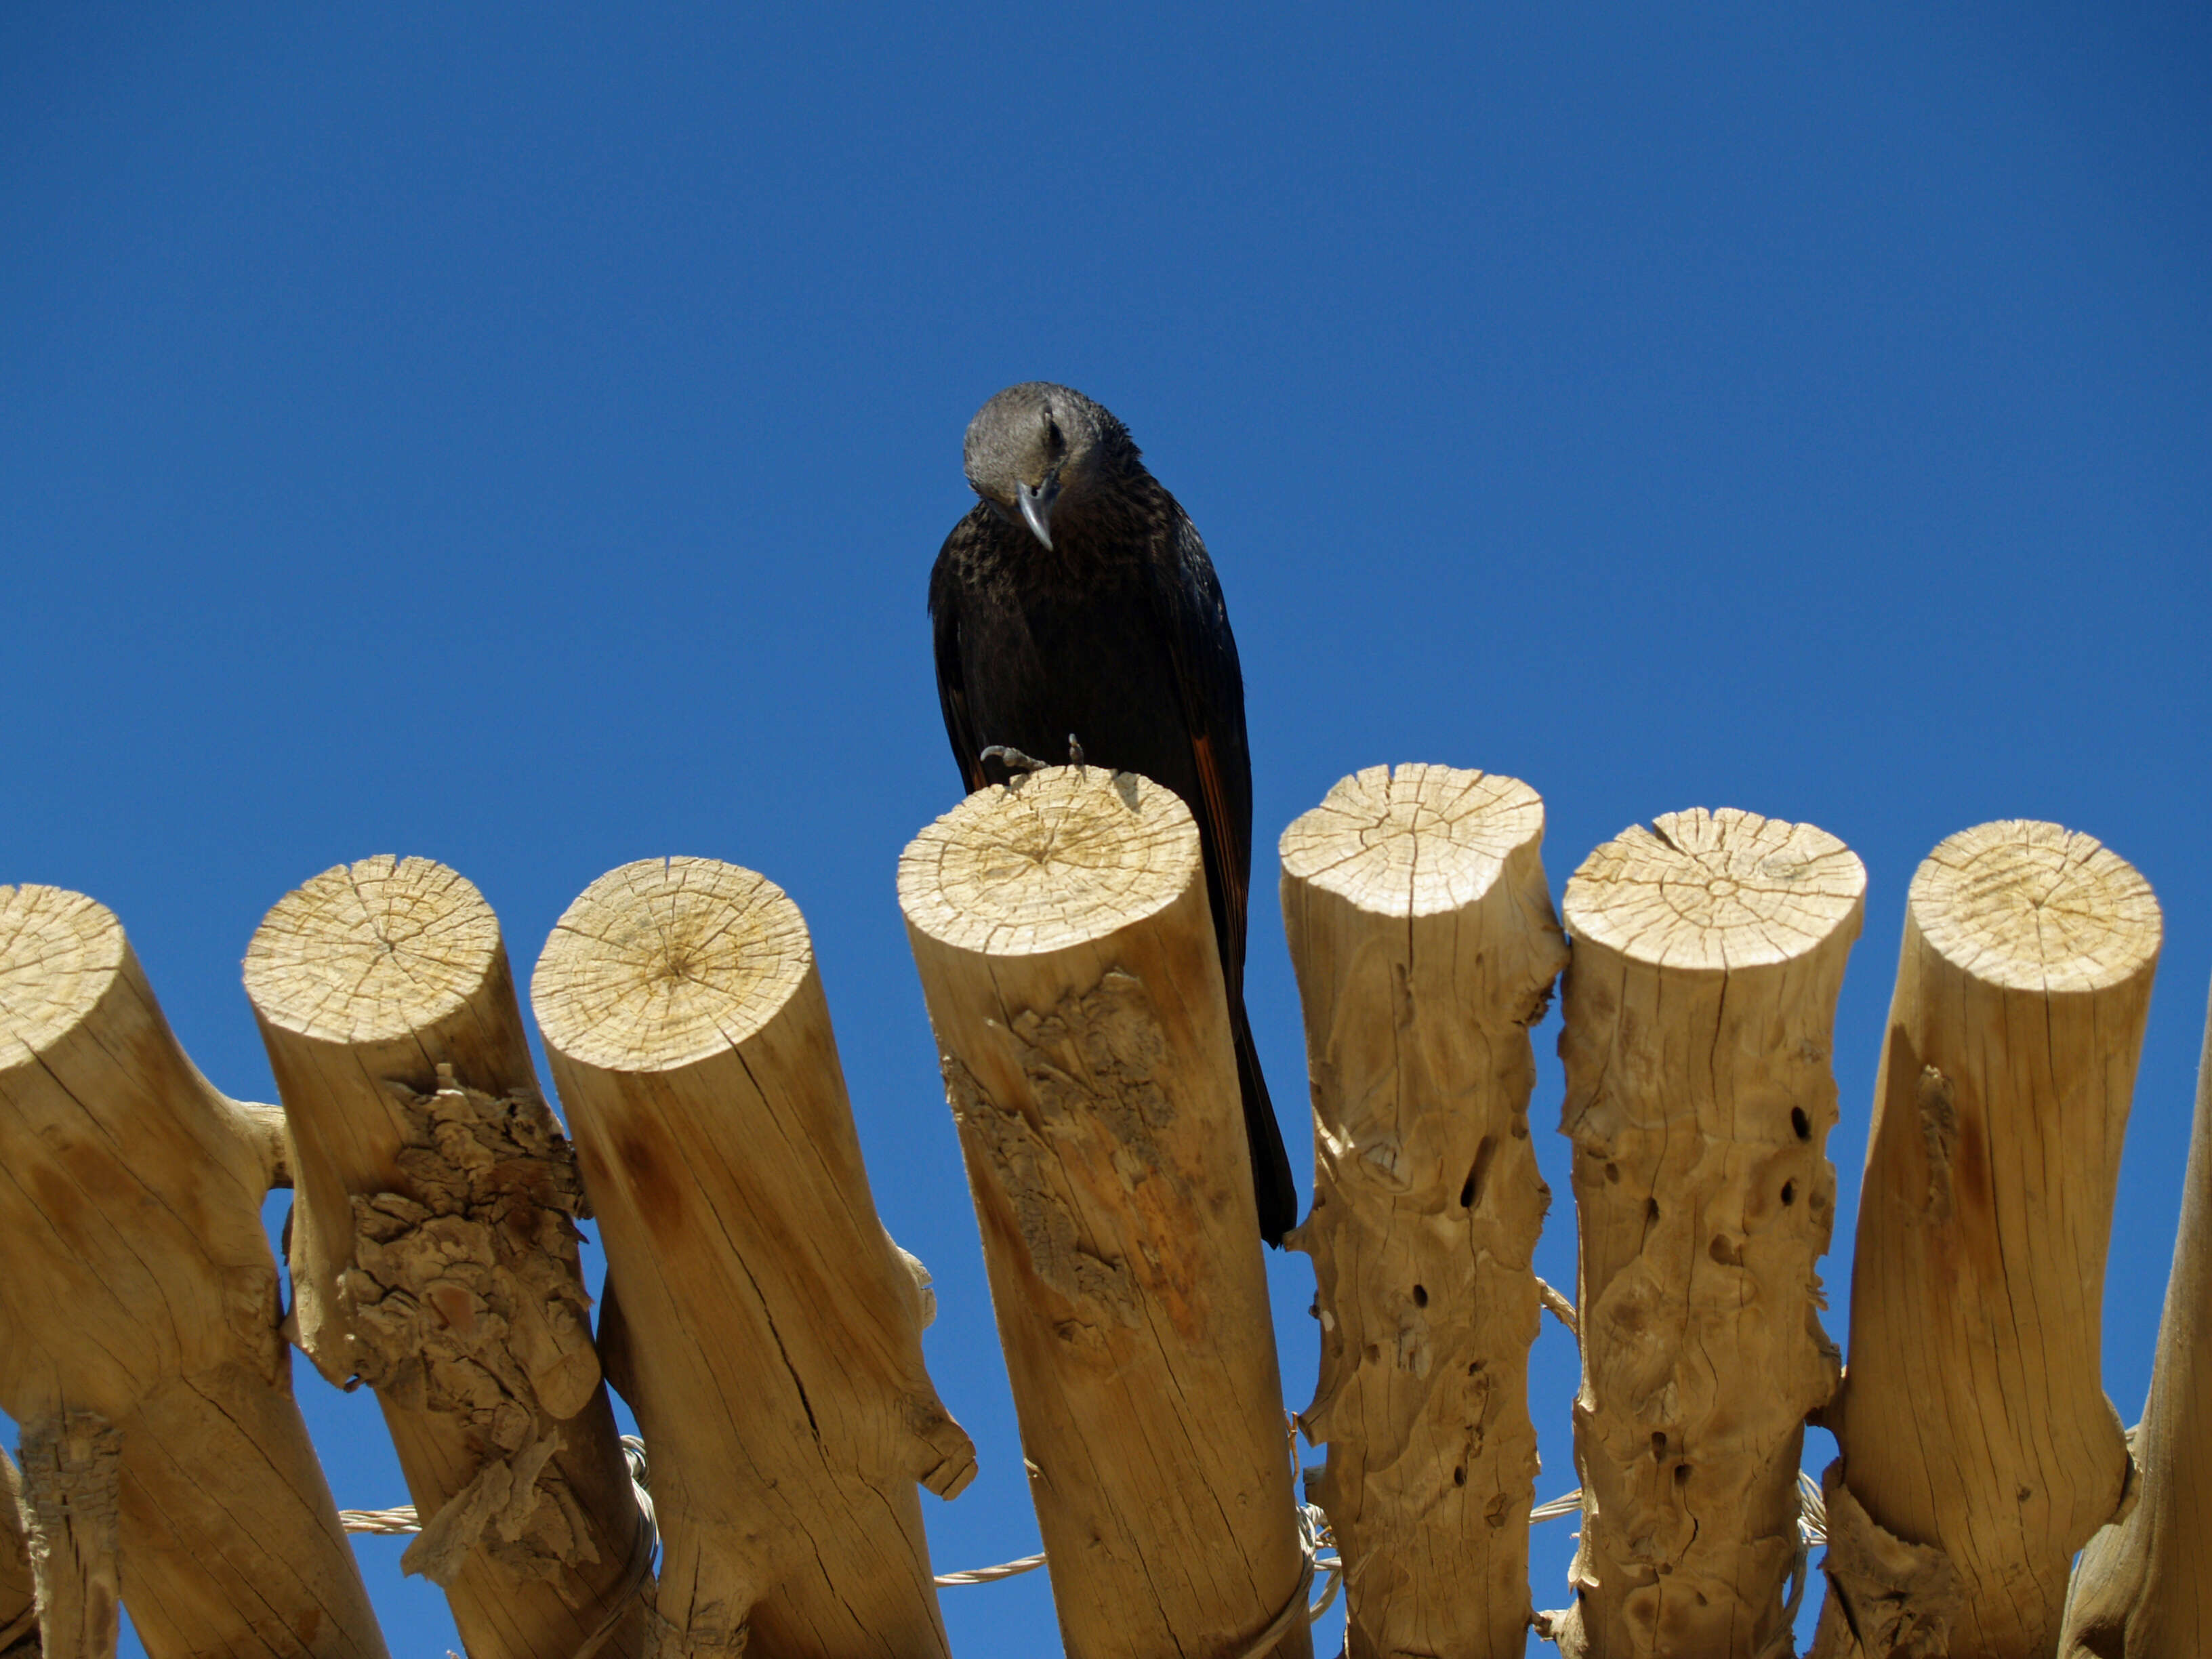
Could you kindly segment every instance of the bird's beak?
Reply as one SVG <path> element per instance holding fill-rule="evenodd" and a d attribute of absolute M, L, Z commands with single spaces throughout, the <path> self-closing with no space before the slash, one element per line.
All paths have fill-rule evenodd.
<path fill-rule="evenodd" d="M 1054 548 L 1049 529 L 1051 511 L 1060 492 L 1060 481 L 1056 471 L 1047 474 L 1041 484 L 1033 486 L 1025 483 L 1019 485 L 1018 490 L 1019 509 L 1028 526 L 1047 550 Z"/>

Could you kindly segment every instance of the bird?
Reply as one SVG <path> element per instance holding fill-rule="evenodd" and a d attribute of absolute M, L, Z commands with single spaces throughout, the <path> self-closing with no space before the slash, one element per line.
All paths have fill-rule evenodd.
<path fill-rule="evenodd" d="M 978 500 L 946 537 L 932 572 L 928 596 L 940 706 L 954 757 L 970 794 L 1066 750 L 1071 762 L 1139 774 L 1176 793 L 1196 821 L 1227 1000 L 1261 1237 L 1276 1247 L 1297 1221 L 1297 1195 L 1243 999 L 1253 805 L 1241 667 L 1218 579 L 1198 531 L 1174 496 L 1151 475 L 1125 425 L 1098 403 L 1065 386 L 1039 381 L 1010 386 L 987 401 L 966 429 L 964 476 Z"/>

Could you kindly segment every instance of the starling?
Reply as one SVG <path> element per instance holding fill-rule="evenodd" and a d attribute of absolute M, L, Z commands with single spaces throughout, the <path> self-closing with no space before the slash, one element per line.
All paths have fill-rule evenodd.
<path fill-rule="evenodd" d="M 1243 995 L 1253 801 L 1239 661 L 1217 576 L 1197 531 L 1171 494 L 1151 476 L 1122 422 L 1079 392 L 1035 381 L 1001 391 L 971 421 L 963 446 L 966 477 L 980 500 L 948 536 L 932 573 L 929 598 L 941 708 L 956 760 L 971 793 L 1046 756 L 1138 773 L 1176 792 L 1196 822 L 1230 1012 L 1261 1236 L 1276 1246 L 1297 1219 L 1297 1193 L 1252 1038 Z"/>

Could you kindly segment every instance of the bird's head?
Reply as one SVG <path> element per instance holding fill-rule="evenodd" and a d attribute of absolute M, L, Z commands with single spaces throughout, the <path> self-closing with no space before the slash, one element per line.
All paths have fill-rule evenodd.
<path fill-rule="evenodd" d="M 989 399 L 967 428 L 963 453 L 965 473 L 972 489 L 1010 523 L 1024 525 L 1046 549 L 1052 549 L 1054 512 L 1065 515 L 1095 484 L 1136 461 L 1138 452 L 1121 423 L 1104 408 L 1068 386 L 1033 381 L 1009 387 Z"/>

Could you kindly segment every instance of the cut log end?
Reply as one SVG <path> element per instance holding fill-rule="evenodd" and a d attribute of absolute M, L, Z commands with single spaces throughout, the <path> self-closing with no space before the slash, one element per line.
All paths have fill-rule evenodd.
<path fill-rule="evenodd" d="M 909 923 L 940 945 L 997 957 L 1043 955 L 1104 936 L 1166 908 L 1189 886 L 1200 855 L 1188 808 L 1170 791 L 1136 775 L 1067 766 L 1029 774 L 1018 785 L 981 791 L 919 834 L 902 856 L 897 890 Z"/>
<path fill-rule="evenodd" d="M 1336 783 L 1321 805 L 1296 819 L 1279 838 L 1279 849 L 1285 877 L 1319 888 L 1376 915 L 1407 917 L 1449 913 L 1480 901 L 1491 889 L 1513 853 L 1541 841 L 1543 806 L 1535 791 L 1516 779 L 1443 766 L 1418 763 L 1366 769 Z"/>
<path fill-rule="evenodd" d="M 1922 865 L 1911 885 L 1909 902 L 1914 921 L 1929 945 L 1964 974 L 2004 989 L 2054 993 L 2094 991 L 2121 983 L 2143 969 L 2158 955 L 2162 931 L 2160 908 L 2148 883 L 2133 867 L 2092 836 L 2045 822 L 2011 820 L 1983 824 L 1948 837 Z"/>
<path fill-rule="evenodd" d="M 1633 960 L 1670 969 L 1730 970 L 1787 962 L 1818 950 L 1847 922 L 1854 938 L 1866 885 L 1864 866 L 1838 839 L 1815 827 L 1767 818 L 1736 808 L 1663 814 L 1648 828 L 1635 825 L 1592 853 L 1569 883 L 1563 906 L 1568 931 L 1577 940 L 1605 945 Z"/>
<path fill-rule="evenodd" d="M 125 964 L 127 949 L 122 927 L 111 911 L 88 897 L 49 885 L 0 886 L 0 1070 L 33 1061 L 58 1040 L 76 1029 L 106 993 Z"/>
<path fill-rule="evenodd" d="M 782 1008 L 804 981 L 812 960 L 811 942 L 798 908 L 778 885 L 757 873 L 710 859 L 643 860 L 608 872 L 581 894 L 558 921 L 532 978 L 532 1000 L 547 1043 L 578 1061 L 616 1071 L 665 1071 L 723 1053 L 753 1036 Z"/>
<path fill-rule="evenodd" d="M 449 1018 L 475 998 L 502 959 L 496 917 L 477 889 L 454 871 L 428 860 L 380 855 L 327 870 L 286 896 L 269 914 L 249 946 L 243 969 L 246 992 L 264 1020 L 282 1030 L 325 1042 L 348 1044 L 393 1041 Z"/>

